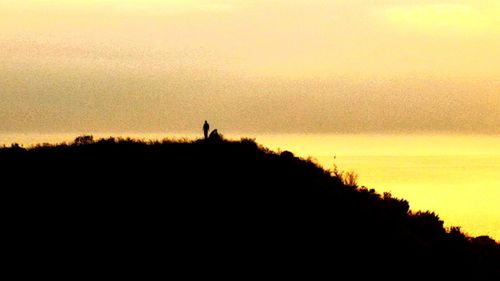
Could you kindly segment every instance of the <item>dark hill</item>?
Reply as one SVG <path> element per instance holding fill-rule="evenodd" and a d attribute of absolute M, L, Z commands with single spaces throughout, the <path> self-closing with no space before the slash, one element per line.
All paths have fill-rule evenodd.
<path fill-rule="evenodd" d="M 6 244 L 13 247 L 10 258 L 12 265 L 24 265 L 41 273 L 70 272 L 71 276 L 97 276 L 97 270 L 103 270 L 103 277 L 123 275 L 145 277 L 150 274 L 172 277 L 180 275 L 186 278 L 201 276 L 208 278 L 232 277 L 275 278 L 311 278 L 318 277 L 352 279 L 359 277 L 380 277 L 385 279 L 442 278 L 470 278 L 474 280 L 500 280 L 500 246 L 487 237 L 470 238 L 461 233 L 459 228 L 444 229 L 442 220 L 432 212 L 411 212 L 407 201 L 376 193 L 372 190 L 345 185 L 343 180 L 310 161 L 299 159 L 289 152 L 277 154 L 259 146 L 252 140 L 230 141 L 176 141 L 148 142 L 108 139 L 94 141 L 89 137 L 79 137 L 73 144 L 44 145 L 26 149 L 16 146 L 0 149 L 0 165 L 5 214 L 4 230 L 7 234 Z"/>

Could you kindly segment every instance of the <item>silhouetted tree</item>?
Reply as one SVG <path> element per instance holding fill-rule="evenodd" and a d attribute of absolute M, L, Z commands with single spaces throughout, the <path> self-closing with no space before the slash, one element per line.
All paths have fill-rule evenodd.
<path fill-rule="evenodd" d="M 76 145 L 84 145 L 93 143 L 93 136 L 91 135 L 83 135 L 75 138 L 74 143 Z"/>

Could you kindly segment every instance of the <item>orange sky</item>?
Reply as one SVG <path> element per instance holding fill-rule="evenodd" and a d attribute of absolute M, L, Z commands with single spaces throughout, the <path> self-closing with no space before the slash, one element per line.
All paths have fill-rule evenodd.
<path fill-rule="evenodd" d="M 308 0 L 290 1 L 278 0 L 258 1 L 148 0 L 52 1 L 0 0 L 0 132 L 131 131 L 191 131 L 207 118 L 223 131 L 240 132 L 297 132 L 326 133 L 330 132 L 403 133 L 427 132 L 452 133 L 500 133 L 500 51 L 500 4 L 496 1 L 432 1 L 384 0 L 378 1 L 344 0 L 330 1 Z"/>

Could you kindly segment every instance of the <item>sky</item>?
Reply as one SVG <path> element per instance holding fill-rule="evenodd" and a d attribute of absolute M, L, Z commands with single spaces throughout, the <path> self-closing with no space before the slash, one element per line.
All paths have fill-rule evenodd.
<path fill-rule="evenodd" d="M 205 119 L 221 132 L 262 133 L 427 133 L 500 134 L 500 2 L 485 0 L 438 1 L 414 0 L 295 0 L 218 0 L 57 0 L 47 1 L 25 0 L 0 0 L 0 132 L 186 132 L 199 131 Z"/>

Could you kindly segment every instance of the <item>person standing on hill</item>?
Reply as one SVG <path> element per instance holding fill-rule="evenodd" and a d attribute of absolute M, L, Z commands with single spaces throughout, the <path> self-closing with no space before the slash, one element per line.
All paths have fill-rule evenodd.
<path fill-rule="evenodd" d="M 208 138 L 209 126 L 208 122 L 205 120 L 203 127 L 204 134 L 205 140 Z"/>

